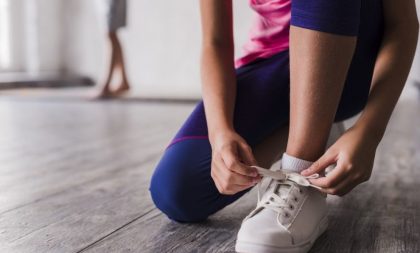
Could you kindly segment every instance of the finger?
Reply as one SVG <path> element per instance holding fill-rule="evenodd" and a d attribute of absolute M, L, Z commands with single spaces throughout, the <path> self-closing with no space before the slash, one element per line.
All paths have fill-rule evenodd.
<path fill-rule="evenodd" d="M 216 187 L 220 194 L 224 192 L 224 188 L 221 186 L 221 182 L 219 174 L 219 169 L 214 161 L 212 162 L 211 177 L 212 177 Z"/>
<path fill-rule="evenodd" d="M 336 193 L 340 196 L 343 196 L 347 194 L 355 188 L 355 187 L 364 182 L 367 181 L 366 177 L 359 175 L 354 175 L 351 180 L 348 181 L 350 182 L 343 182 L 342 186 L 341 184 L 336 187 L 337 189 Z"/>
<path fill-rule="evenodd" d="M 252 186 L 260 182 L 260 179 L 258 178 L 245 176 L 235 173 L 232 172 L 232 175 L 229 181 L 229 183 L 241 186 Z"/>
<path fill-rule="evenodd" d="M 343 196 L 352 190 L 357 184 L 354 178 L 352 177 L 347 177 L 335 187 L 329 188 L 324 188 L 320 191 L 322 191 L 328 194 L 333 195 Z"/>
<path fill-rule="evenodd" d="M 217 175 L 213 172 L 212 173 L 212 177 L 216 187 L 220 194 L 221 193 L 222 193 L 224 189 L 222 188 L 220 184 L 220 180 Z"/>
<path fill-rule="evenodd" d="M 252 166 L 253 165 L 257 165 L 257 162 L 253 154 L 252 149 L 246 144 L 239 147 L 239 155 L 240 157 L 246 165 Z"/>
<path fill-rule="evenodd" d="M 227 168 L 223 162 L 221 162 L 218 166 L 218 170 L 217 172 L 228 186 L 229 185 L 250 186 L 254 185 L 259 182 L 259 178 L 247 176 L 242 175 L 234 172 Z"/>
<path fill-rule="evenodd" d="M 328 151 L 316 161 L 308 168 L 302 171 L 301 173 L 303 176 L 307 176 L 324 171 L 327 167 L 333 164 L 337 161 L 335 153 L 329 152 Z"/>
<path fill-rule="evenodd" d="M 256 169 L 249 167 L 242 163 L 240 163 L 238 157 L 230 150 L 229 150 L 223 154 L 222 155 L 222 159 L 225 164 L 225 165 L 229 170 L 233 171 L 238 174 L 251 177 L 258 177 L 258 173 L 257 173 Z"/>
<path fill-rule="evenodd" d="M 248 186 L 253 185 L 257 182 L 258 178 L 241 175 L 234 172 L 227 168 L 224 162 L 220 159 L 220 160 L 217 159 L 214 161 L 216 165 L 215 170 L 215 172 L 226 185 L 236 184 L 237 185 L 244 186 Z"/>
<path fill-rule="evenodd" d="M 230 184 L 226 182 L 223 178 L 223 176 L 219 174 L 218 170 L 221 170 L 215 167 L 214 170 L 215 171 L 212 175 L 213 178 L 215 183 L 216 187 L 220 194 L 227 195 L 232 195 L 245 190 L 253 186 L 252 184 L 250 185 L 242 185 Z"/>
<path fill-rule="evenodd" d="M 340 164 L 338 164 L 331 172 L 327 174 L 327 176 L 322 177 L 315 179 L 310 179 L 310 182 L 315 185 L 324 188 L 332 188 L 336 186 L 349 176 L 349 171 L 345 169 L 345 167 Z"/>
<path fill-rule="evenodd" d="M 231 167 L 227 168 L 238 175 L 240 175 L 255 178 L 253 179 L 259 178 L 259 175 L 255 168 L 253 168 L 238 162 L 236 162 Z"/>

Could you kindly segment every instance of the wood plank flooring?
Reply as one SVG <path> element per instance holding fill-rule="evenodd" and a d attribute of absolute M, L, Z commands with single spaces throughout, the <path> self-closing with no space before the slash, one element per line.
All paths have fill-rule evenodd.
<path fill-rule="evenodd" d="M 254 207 L 256 200 L 255 190 L 201 224 L 180 224 L 170 221 L 154 207 L 148 193 L 149 178 L 165 147 L 180 125 L 193 108 L 193 104 L 96 102 L 14 99 L 0 99 L 0 252 L 13 253 L 44 252 L 234 252 L 235 237 L 242 219 Z M 420 252 L 420 103 L 418 99 L 406 99 L 399 102 L 385 137 L 378 150 L 372 179 L 344 198 L 329 197 L 330 228 L 317 242 L 310 252 Z"/>

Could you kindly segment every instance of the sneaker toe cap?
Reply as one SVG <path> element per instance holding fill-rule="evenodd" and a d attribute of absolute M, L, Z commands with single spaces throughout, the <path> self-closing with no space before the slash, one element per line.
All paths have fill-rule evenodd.
<path fill-rule="evenodd" d="M 264 217 L 266 215 L 258 215 L 244 221 L 238 233 L 237 240 L 243 242 L 260 244 L 276 246 L 280 245 L 285 246 L 291 246 L 293 241 L 291 234 L 284 227 L 279 224 L 273 215 L 268 216 Z"/>

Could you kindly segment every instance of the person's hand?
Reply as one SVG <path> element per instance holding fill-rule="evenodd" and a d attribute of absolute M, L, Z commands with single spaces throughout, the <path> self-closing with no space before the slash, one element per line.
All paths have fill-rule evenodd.
<path fill-rule="evenodd" d="M 308 176 L 317 173 L 322 173 L 327 167 L 336 163 L 336 167 L 324 177 L 309 180 L 311 183 L 322 188 L 321 191 L 329 194 L 342 196 L 346 194 L 359 184 L 369 180 L 372 171 L 376 150 L 378 143 L 372 140 L 356 127 L 352 127 L 345 132 L 313 165 L 300 173 L 304 176 Z"/>
<path fill-rule="evenodd" d="M 258 183 L 261 179 L 256 170 L 249 166 L 258 165 L 254 157 L 251 149 L 244 139 L 236 133 L 232 131 L 228 131 L 216 135 L 211 139 L 212 152 L 211 175 L 219 192 L 226 195 L 231 195 L 249 188 Z"/>

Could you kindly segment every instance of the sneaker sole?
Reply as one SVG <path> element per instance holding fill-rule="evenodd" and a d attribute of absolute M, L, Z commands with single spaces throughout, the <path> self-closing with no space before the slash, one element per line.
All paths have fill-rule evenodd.
<path fill-rule="evenodd" d="M 291 247 L 278 247 L 247 242 L 236 241 L 235 252 L 246 253 L 305 253 L 309 251 L 312 247 L 317 238 L 325 232 L 328 226 L 328 220 L 325 216 L 320 222 L 318 226 L 318 231 L 312 234 L 309 241 L 302 244 Z"/>

